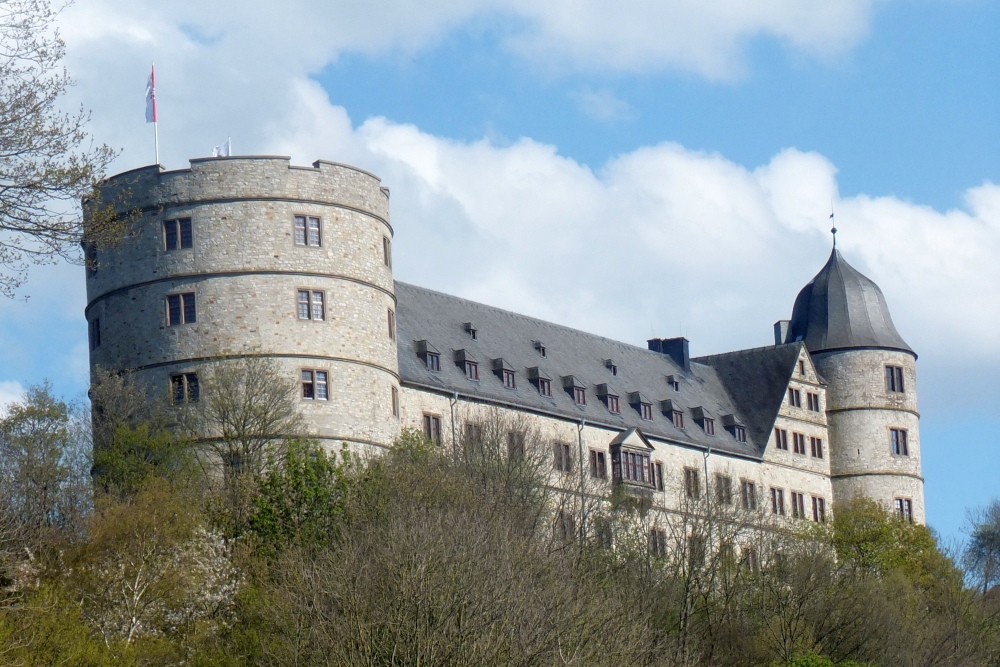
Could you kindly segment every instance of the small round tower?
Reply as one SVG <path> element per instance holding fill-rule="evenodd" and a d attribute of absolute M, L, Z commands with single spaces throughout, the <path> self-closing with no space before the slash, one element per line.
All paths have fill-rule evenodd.
<path fill-rule="evenodd" d="M 178 401 L 195 400 L 212 388 L 200 386 L 209 366 L 245 357 L 267 357 L 298 384 L 301 410 L 312 436 L 327 442 L 387 446 L 398 434 L 398 370 L 394 323 L 395 304 L 387 191 L 376 176 L 348 166 L 318 160 L 311 168 L 291 166 L 287 157 L 229 157 L 191 160 L 189 169 L 167 171 L 155 165 L 112 176 L 102 188 L 103 202 L 120 202 L 121 209 L 140 212 L 134 233 L 118 247 L 98 251 L 96 269 L 88 268 L 86 313 L 91 335 L 91 366 L 134 371 L 139 378 Z"/>
<path fill-rule="evenodd" d="M 828 386 L 826 391 L 832 485 L 835 502 L 864 494 L 918 523 L 925 522 L 915 370 L 916 355 L 896 330 L 880 287 L 846 263 L 838 249 L 834 248 L 826 265 L 797 295 L 785 342 L 803 341 Z"/>

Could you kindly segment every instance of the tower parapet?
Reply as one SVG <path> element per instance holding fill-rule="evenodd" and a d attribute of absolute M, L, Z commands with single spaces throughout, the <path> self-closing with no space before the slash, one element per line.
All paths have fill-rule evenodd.
<path fill-rule="evenodd" d="M 393 323 L 395 310 L 388 195 L 377 177 L 353 167 L 318 160 L 311 168 L 291 166 L 286 156 L 193 159 L 188 170 L 165 171 L 156 165 L 113 176 L 102 186 L 104 201 L 123 201 L 140 215 L 133 234 L 118 247 L 98 250 L 96 270 L 88 270 L 86 315 L 91 329 L 91 365 L 136 372 L 138 377 L 166 392 L 184 384 L 184 378 L 229 359 L 257 355 L 274 360 L 286 374 L 312 386 L 302 390 L 302 412 L 315 438 L 388 446 L 400 429 L 392 401 L 398 389 L 398 361 Z"/>

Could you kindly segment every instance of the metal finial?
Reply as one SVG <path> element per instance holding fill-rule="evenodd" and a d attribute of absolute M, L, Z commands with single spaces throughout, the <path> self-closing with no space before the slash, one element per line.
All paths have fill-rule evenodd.
<path fill-rule="evenodd" d="M 836 249 L 836 235 L 838 230 L 835 225 L 835 219 L 834 212 L 831 211 L 830 217 L 831 223 L 831 233 L 833 237 L 833 248 Z"/>

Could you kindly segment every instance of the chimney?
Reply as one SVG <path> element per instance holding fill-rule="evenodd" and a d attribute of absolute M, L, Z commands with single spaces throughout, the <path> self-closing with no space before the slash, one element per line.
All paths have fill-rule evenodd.
<path fill-rule="evenodd" d="M 664 354 L 673 359 L 677 365 L 687 372 L 690 372 L 689 341 L 683 337 L 666 339 L 655 338 L 647 341 L 650 350 Z"/>
<path fill-rule="evenodd" d="M 787 338 L 790 321 L 788 320 L 779 320 L 774 325 L 774 329 L 775 345 L 781 345 L 785 343 Z"/>

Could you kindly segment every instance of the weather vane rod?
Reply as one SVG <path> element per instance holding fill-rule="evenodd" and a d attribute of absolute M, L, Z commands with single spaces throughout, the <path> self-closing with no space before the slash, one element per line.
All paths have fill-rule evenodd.
<path fill-rule="evenodd" d="M 832 204 L 831 205 L 831 212 L 829 217 L 831 221 L 831 233 L 833 237 L 833 248 L 836 249 L 836 235 L 838 230 L 835 225 L 835 216 Z"/>

